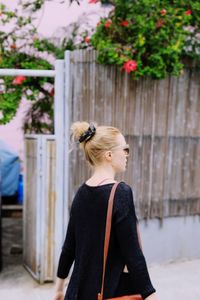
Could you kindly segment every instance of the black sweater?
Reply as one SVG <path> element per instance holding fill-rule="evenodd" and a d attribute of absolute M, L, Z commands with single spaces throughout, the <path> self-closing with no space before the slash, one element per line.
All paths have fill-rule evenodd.
<path fill-rule="evenodd" d="M 70 213 L 70 218 L 66 235 L 59 261 L 57 276 L 63 279 L 67 277 L 71 267 L 74 261 L 74 267 L 66 293 L 65 300 L 96 300 L 98 292 L 100 292 L 101 287 L 103 264 L 103 257 L 105 226 L 109 195 L 113 184 L 109 184 L 93 187 L 89 186 L 84 183 L 77 192 L 73 201 Z M 151 283 L 148 272 L 145 260 L 138 241 L 137 234 L 137 219 L 134 206 L 132 190 L 126 183 L 122 182 L 118 186 L 115 195 L 113 209 L 112 226 L 105 278 L 104 293 L 104 299 L 110 298 L 116 296 L 120 276 L 123 271 L 125 265 L 127 265 L 135 292 L 140 293 L 144 299 L 155 291 Z"/>

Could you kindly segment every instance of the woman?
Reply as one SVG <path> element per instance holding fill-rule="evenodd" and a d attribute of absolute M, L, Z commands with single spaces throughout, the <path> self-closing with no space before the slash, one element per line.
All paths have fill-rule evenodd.
<path fill-rule="evenodd" d="M 55 295 L 54 300 L 97 300 L 97 296 L 101 289 L 101 284 L 103 268 L 103 255 L 106 217 L 107 211 L 108 201 L 111 189 L 115 182 L 115 174 L 125 171 L 129 152 L 129 148 L 124 137 L 118 129 L 114 127 L 100 126 L 96 127 L 85 122 L 75 122 L 71 127 L 73 139 L 79 141 L 80 147 L 84 150 L 86 159 L 93 168 L 93 174 L 86 182 L 81 185 L 76 194 L 72 204 L 67 232 L 60 257 L 55 288 Z M 137 230 L 137 220 L 134 207 L 132 189 L 124 182 L 120 182 L 115 193 L 112 218 L 112 224 L 109 250 L 106 267 L 104 290 L 104 298 L 107 299 L 123 295 L 125 295 L 121 281 L 123 271 L 125 266 L 127 266 L 131 292 L 135 294 L 141 294 L 143 299 L 150 300 L 156 300 L 155 290 L 151 283 L 146 264 L 138 239 Z M 66 293 L 64 298 L 64 280 L 67 276 L 74 261 L 74 267 Z"/>

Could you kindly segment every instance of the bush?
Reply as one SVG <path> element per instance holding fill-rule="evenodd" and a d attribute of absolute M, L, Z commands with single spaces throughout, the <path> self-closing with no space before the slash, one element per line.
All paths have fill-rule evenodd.
<path fill-rule="evenodd" d="M 200 62 L 200 1 L 180 1 L 136 0 L 112 0 L 114 7 L 107 18 L 103 18 L 97 26 L 91 40 L 92 45 L 98 50 L 98 62 L 100 63 L 120 66 L 123 70 L 131 74 L 134 79 L 144 76 L 150 76 L 157 79 L 164 78 L 169 75 L 179 76 L 183 68 L 183 58 L 189 57 L 191 59 Z"/>

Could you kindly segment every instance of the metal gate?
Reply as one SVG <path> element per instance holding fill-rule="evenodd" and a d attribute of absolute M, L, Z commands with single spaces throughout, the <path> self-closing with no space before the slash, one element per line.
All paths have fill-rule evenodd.
<path fill-rule="evenodd" d="M 25 266 L 36 280 L 41 283 L 54 280 L 56 276 L 56 271 L 59 257 L 61 250 L 68 221 L 68 184 L 69 180 L 68 159 L 68 143 L 65 143 L 65 137 L 68 136 L 68 107 L 67 103 L 69 72 L 69 53 L 67 52 L 64 60 L 57 60 L 55 63 L 55 70 L 28 70 L 0 69 L 0 76 L 15 76 L 20 75 L 38 77 L 54 77 L 55 96 L 54 97 L 54 121 L 55 135 L 25 135 L 25 167 L 24 194 L 23 233 L 24 241 L 23 250 L 24 256 L 23 260 Z"/>

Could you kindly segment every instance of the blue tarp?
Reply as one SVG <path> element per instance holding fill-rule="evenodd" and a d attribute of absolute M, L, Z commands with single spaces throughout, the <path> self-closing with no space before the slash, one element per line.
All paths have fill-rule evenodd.
<path fill-rule="evenodd" d="M 13 196 L 17 193 L 18 187 L 20 168 L 20 163 L 18 154 L 16 153 L 8 146 L 2 141 L 0 139 L 0 190 L 0 194 L 3 196 Z"/>

